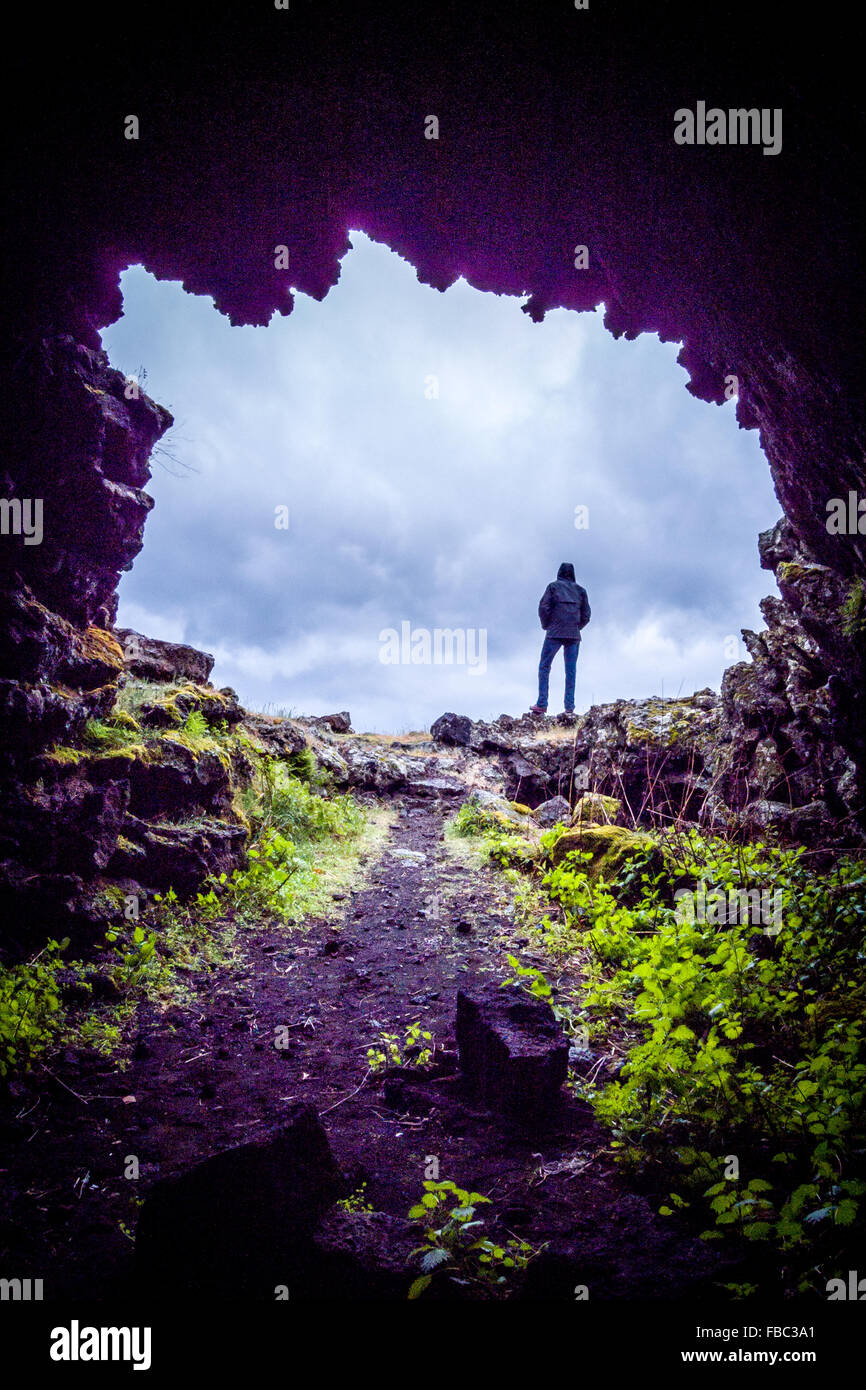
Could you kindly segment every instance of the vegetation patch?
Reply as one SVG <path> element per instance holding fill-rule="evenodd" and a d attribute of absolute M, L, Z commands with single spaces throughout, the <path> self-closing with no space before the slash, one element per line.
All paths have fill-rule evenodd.
<path fill-rule="evenodd" d="M 652 845 L 607 878 L 595 872 L 589 852 L 575 850 L 547 873 L 542 884 L 554 909 L 533 929 L 533 939 L 557 964 L 572 963 L 567 992 L 550 989 L 544 975 L 511 959 L 514 981 L 551 1002 L 570 1033 L 619 1052 L 623 1065 L 577 1080 L 577 1089 L 611 1130 L 611 1145 L 618 1158 L 657 1193 L 660 1215 L 685 1218 L 705 1240 L 731 1239 L 752 1252 L 775 1293 L 820 1293 L 829 1277 L 844 1275 L 852 1247 L 866 1227 L 863 1155 L 866 1150 L 866 867 L 858 858 L 842 857 L 829 869 L 811 869 L 805 850 L 738 844 L 693 832 L 651 837 Z M 758 890 L 773 889 L 774 919 L 682 910 L 674 895 L 684 885 L 701 888 L 708 900 L 759 902 Z M 670 1161 L 673 1154 L 681 1172 L 671 1193 Z M 730 1285 L 732 1296 L 754 1286 Z"/>
<path fill-rule="evenodd" d="M 484 1219 L 475 1215 L 480 1205 L 490 1205 L 490 1197 L 463 1189 L 450 1180 L 435 1181 L 427 1180 L 420 1200 L 408 1212 L 409 1219 L 418 1223 L 423 1232 L 423 1243 L 412 1252 L 412 1258 L 420 1267 L 421 1272 L 409 1289 L 408 1298 L 413 1301 L 425 1293 L 436 1280 L 450 1282 L 461 1287 L 465 1296 L 475 1297 L 506 1296 L 513 1275 L 522 1272 L 537 1253 L 528 1242 L 509 1236 L 500 1242 L 487 1235 Z"/>

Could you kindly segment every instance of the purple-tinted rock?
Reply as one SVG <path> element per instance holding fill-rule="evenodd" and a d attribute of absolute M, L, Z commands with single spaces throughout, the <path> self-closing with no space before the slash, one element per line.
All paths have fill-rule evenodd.
<path fill-rule="evenodd" d="M 568 1044 L 549 1004 L 514 985 L 500 986 L 491 981 L 480 981 L 457 994 L 456 1032 L 461 1071 L 472 1092 L 490 1108 L 517 1119 L 539 1119 L 554 1112 L 560 1099 L 560 1091 L 567 1074 Z"/>

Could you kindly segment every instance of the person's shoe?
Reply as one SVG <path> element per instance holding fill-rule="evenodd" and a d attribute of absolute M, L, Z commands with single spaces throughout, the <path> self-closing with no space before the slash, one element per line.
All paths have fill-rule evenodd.
<path fill-rule="evenodd" d="M 547 712 L 546 708 L 542 707 L 537 704 L 530 707 L 529 713 L 538 716 L 546 716 Z"/>

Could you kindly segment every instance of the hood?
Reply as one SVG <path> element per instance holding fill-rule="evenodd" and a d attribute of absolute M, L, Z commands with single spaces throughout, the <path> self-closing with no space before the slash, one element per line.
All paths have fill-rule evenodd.
<path fill-rule="evenodd" d="M 573 564 L 565 562 L 560 564 L 557 576 L 557 580 L 569 580 L 575 583 L 575 574 Z"/>

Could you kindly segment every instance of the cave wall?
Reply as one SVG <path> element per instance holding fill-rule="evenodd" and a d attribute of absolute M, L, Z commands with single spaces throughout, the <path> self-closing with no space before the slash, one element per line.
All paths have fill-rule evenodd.
<path fill-rule="evenodd" d="M 608 329 L 627 338 L 648 330 L 678 342 L 693 394 L 720 403 L 730 374 L 738 380 L 737 419 L 759 431 L 788 527 L 788 550 L 810 557 L 812 595 L 801 569 L 782 583 L 783 600 L 808 630 L 834 694 L 833 741 L 866 769 L 858 694 L 864 678 L 863 639 L 842 631 L 841 606 L 864 567 L 864 535 L 827 533 L 827 500 L 863 493 L 862 272 L 855 241 L 859 211 L 849 183 L 864 141 L 847 102 L 846 76 L 857 50 L 836 11 L 798 27 L 772 6 L 735 3 L 716 16 L 685 5 L 526 5 L 444 3 L 395 15 L 381 5 L 292 2 L 289 8 L 178 5 L 163 19 L 89 6 L 87 16 L 55 9 L 50 54 L 39 41 L 42 12 L 26 19 L 12 156 L 5 302 L 14 319 L 2 495 L 45 501 L 42 545 L 3 535 L 1 601 L 11 636 L 2 674 L 5 761 L 14 787 L 4 798 L 5 825 L 13 824 L 27 761 L 107 704 L 118 672 L 111 635 L 117 580 L 142 545 L 149 451 L 171 420 L 147 397 L 131 400 L 99 351 L 98 331 L 122 312 L 118 274 L 132 262 L 212 298 L 233 323 L 261 324 L 292 309 L 291 286 L 321 299 L 336 282 L 349 228 L 359 227 L 409 258 L 422 280 L 444 291 L 460 274 L 481 290 L 525 295 L 534 320 L 555 306 L 584 310 L 604 301 Z M 756 147 L 687 147 L 673 143 L 673 112 L 697 102 L 783 109 L 783 149 L 773 157 Z M 588 268 L 573 265 L 576 245 L 588 247 Z M 288 247 L 289 269 L 275 267 L 276 246 Z M 130 114 L 141 122 L 137 140 L 124 138 Z M 438 140 L 424 137 L 431 114 L 439 118 Z"/>

